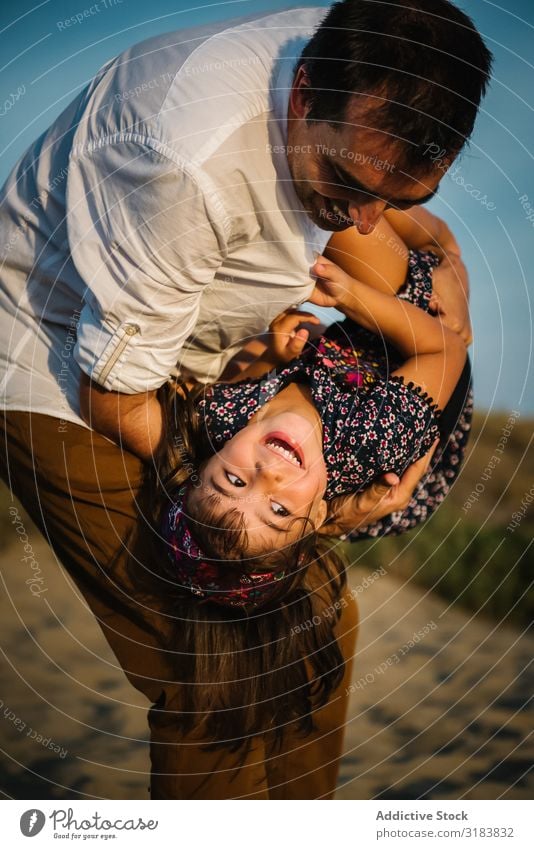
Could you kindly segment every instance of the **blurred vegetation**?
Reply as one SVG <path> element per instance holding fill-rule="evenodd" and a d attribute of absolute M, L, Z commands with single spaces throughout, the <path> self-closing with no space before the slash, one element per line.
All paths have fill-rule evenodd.
<path fill-rule="evenodd" d="M 512 428 L 502 454 L 494 454 L 508 420 L 508 414 L 477 414 L 463 468 L 446 501 L 426 524 L 404 535 L 346 546 L 352 563 L 374 570 L 381 566 L 389 571 L 436 591 L 447 599 L 472 611 L 524 627 L 534 620 L 534 549 L 531 545 L 534 529 L 534 502 L 529 505 L 518 527 L 512 532 L 506 529 L 516 512 L 521 511 L 521 503 L 534 484 L 534 465 L 530 448 L 534 426 L 534 421 L 518 419 Z M 8 509 L 13 502 L 6 487 L 0 481 L 0 549 L 12 544 L 15 538 Z M 500 456 L 500 461 L 489 474 L 489 479 L 481 481 L 493 455 Z M 464 508 L 472 492 L 476 496 L 468 509 Z M 483 484 L 484 492 L 476 493 L 475 488 Z"/>
<path fill-rule="evenodd" d="M 463 468 L 447 499 L 427 523 L 403 535 L 349 545 L 348 553 L 352 562 L 373 570 L 381 566 L 392 573 L 432 589 L 448 600 L 500 622 L 505 621 L 524 627 L 534 621 L 534 548 L 531 544 L 534 530 L 534 501 L 522 509 L 521 502 L 530 491 L 534 494 L 534 466 L 531 446 L 534 424 L 532 420 L 517 419 L 508 437 L 502 435 L 509 419 L 506 413 L 489 415 L 477 413 Z M 508 530 L 514 514 L 524 513 L 514 530 Z M 502 454 L 497 454 L 495 450 L 505 437 L 507 441 Z M 489 468 L 493 456 L 500 457 L 493 469 Z"/>

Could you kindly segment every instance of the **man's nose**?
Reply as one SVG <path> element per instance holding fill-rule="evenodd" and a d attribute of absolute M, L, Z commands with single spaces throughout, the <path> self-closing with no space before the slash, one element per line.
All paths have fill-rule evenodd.
<path fill-rule="evenodd" d="M 384 200 L 377 199 L 358 206 L 355 204 L 349 204 L 349 215 L 356 223 L 356 228 L 361 235 L 369 235 L 373 230 L 376 224 L 386 208 L 387 204 Z"/>

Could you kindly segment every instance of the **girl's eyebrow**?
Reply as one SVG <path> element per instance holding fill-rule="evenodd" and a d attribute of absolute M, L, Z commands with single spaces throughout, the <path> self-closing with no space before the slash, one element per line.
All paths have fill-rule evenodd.
<path fill-rule="evenodd" d="M 279 532 L 285 534 L 289 533 L 289 528 L 286 527 L 286 528 L 279 526 L 274 523 L 270 521 L 265 521 L 262 517 L 258 516 L 262 523 L 266 525 L 266 526 Z"/>
<path fill-rule="evenodd" d="M 209 483 L 210 486 L 218 492 L 223 495 L 227 497 L 231 497 L 231 494 L 222 487 L 214 480 L 213 476 L 210 476 Z"/>

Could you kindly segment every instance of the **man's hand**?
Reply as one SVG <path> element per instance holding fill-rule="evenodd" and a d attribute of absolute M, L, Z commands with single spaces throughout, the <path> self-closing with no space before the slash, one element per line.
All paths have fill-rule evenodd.
<path fill-rule="evenodd" d="M 469 285 L 467 271 L 459 253 L 447 251 L 440 264 L 433 272 L 433 293 L 430 303 L 430 311 L 436 315 L 446 327 L 458 333 L 468 346 L 472 341 L 472 331 L 469 313 Z"/>
<path fill-rule="evenodd" d="M 347 535 L 361 527 L 370 525 L 393 512 L 405 510 L 409 503 L 418 484 L 427 472 L 433 455 L 440 440 L 436 440 L 430 451 L 409 467 L 401 478 L 392 473 L 387 473 L 379 478 L 364 492 L 350 496 L 342 496 L 331 501 L 328 519 L 320 529 L 320 533 L 335 536 Z"/>

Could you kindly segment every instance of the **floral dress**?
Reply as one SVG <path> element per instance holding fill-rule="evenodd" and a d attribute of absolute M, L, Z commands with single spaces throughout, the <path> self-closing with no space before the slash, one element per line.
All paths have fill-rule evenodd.
<path fill-rule="evenodd" d="M 465 370 L 453 398 L 442 414 L 420 387 L 390 374 L 403 363 L 396 350 L 348 318 L 331 326 L 319 339 L 307 344 L 301 356 L 259 379 L 248 379 L 234 384 L 222 383 L 209 386 L 199 404 L 210 437 L 218 447 L 234 436 L 262 406 L 291 382 L 306 383 L 323 423 L 323 448 L 327 474 L 326 500 L 363 491 L 378 476 L 386 472 L 402 475 L 406 468 L 428 451 L 439 435 L 440 441 L 430 472 L 420 483 L 407 508 L 351 533 L 351 540 L 404 532 L 428 517 L 445 497 L 460 468 L 471 423 L 472 399 L 469 370 Z M 439 261 L 433 253 L 410 251 L 407 280 L 398 296 L 426 310 L 432 293 L 432 271 Z M 447 421 L 446 427 L 440 427 L 441 418 Z"/>

